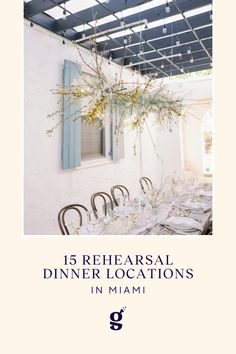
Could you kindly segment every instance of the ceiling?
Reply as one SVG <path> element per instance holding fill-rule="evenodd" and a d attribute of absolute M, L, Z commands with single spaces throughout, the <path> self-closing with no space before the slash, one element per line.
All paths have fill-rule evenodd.
<path fill-rule="evenodd" d="M 97 50 L 108 59 L 137 71 L 144 75 L 153 75 L 159 78 L 210 69 L 212 65 L 212 0 L 91 0 L 25 0 L 24 5 L 24 16 L 29 20 L 47 29 L 79 44 L 91 50 L 94 44 L 94 35 L 96 38 Z"/>

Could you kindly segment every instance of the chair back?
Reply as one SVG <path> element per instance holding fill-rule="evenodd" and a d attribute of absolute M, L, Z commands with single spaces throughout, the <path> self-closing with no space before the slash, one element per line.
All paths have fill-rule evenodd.
<path fill-rule="evenodd" d="M 118 206 L 118 200 L 116 192 L 119 191 L 121 192 L 123 198 L 126 198 L 126 196 L 129 202 L 130 200 L 130 195 L 128 190 L 125 186 L 121 185 L 116 185 L 111 188 L 111 194 L 113 199 L 116 206 Z"/>
<path fill-rule="evenodd" d="M 114 208 L 113 202 L 111 197 L 108 193 L 104 192 L 97 192 L 92 195 L 90 200 L 91 202 L 92 209 L 96 218 L 98 218 L 98 209 L 96 204 L 96 200 L 99 198 L 100 198 L 104 201 L 103 202 L 104 215 L 107 215 L 108 207 L 109 203 L 110 205 L 111 210 L 115 209 Z"/>
<path fill-rule="evenodd" d="M 58 222 L 60 230 L 63 235 L 70 235 L 69 229 L 68 229 L 66 221 L 66 214 L 69 213 L 67 212 L 72 210 L 74 211 L 78 214 L 79 220 L 79 225 L 82 226 L 82 215 L 81 210 L 87 212 L 88 210 L 86 207 L 80 204 L 72 204 L 64 207 L 59 211 L 58 216 Z"/>
<path fill-rule="evenodd" d="M 146 193 L 147 190 L 149 190 L 153 189 L 153 185 L 151 181 L 148 177 L 141 177 L 139 180 L 142 190 L 142 191 Z"/>

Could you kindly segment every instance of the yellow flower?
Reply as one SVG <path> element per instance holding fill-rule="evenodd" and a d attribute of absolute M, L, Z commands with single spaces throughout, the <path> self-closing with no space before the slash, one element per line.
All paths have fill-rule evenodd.
<path fill-rule="evenodd" d="M 131 121 L 131 127 L 133 128 L 137 128 L 141 126 L 143 122 L 143 118 L 142 115 L 140 115 L 136 117 Z"/>
<path fill-rule="evenodd" d="M 177 116 L 181 116 L 183 114 L 175 107 L 172 106 L 171 105 L 170 110 L 176 114 Z"/>
<path fill-rule="evenodd" d="M 116 92 L 116 94 L 119 98 L 123 100 L 128 100 L 129 98 L 132 104 L 138 103 L 137 102 L 139 97 L 141 93 L 140 87 L 138 86 L 133 90 L 127 91 L 123 93 Z"/>
<path fill-rule="evenodd" d="M 53 94 L 58 94 L 62 96 L 71 95 L 71 96 L 76 98 L 76 97 L 80 98 L 81 97 L 90 96 L 91 94 L 91 92 L 76 85 L 72 85 L 68 87 L 61 87 L 60 89 L 56 90 L 53 91 Z"/>
<path fill-rule="evenodd" d="M 85 122 L 91 124 L 95 124 L 98 117 L 102 115 L 103 114 L 105 109 L 107 105 L 107 100 L 103 95 L 101 98 L 97 100 L 94 106 L 89 110 L 85 116 Z"/>

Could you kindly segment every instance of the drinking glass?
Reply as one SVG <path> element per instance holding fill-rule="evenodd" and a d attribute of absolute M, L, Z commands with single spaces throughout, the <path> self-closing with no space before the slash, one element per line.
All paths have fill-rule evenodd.
<path fill-rule="evenodd" d="M 97 219 L 92 211 L 87 211 L 87 217 L 89 228 L 89 232 L 90 230 L 91 234 L 95 234 L 96 232 L 96 225 L 100 223 L 99 222 L 98 217 Z"/>

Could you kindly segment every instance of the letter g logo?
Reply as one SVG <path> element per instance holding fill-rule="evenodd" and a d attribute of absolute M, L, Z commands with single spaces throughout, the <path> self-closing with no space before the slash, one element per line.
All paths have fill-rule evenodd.
<path fill-rule="evenodd" d="M 121 329 L 123 325 L 119 322 L 121 321 L 123 317 L 122 313 L 124 312 L 125 308 L 123 308 L 119 311 L 121 312 L 112 312 L 110 315 L 110 329 L 115 330 L 119 330 Z"/>

